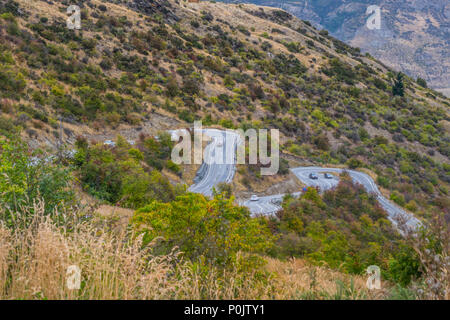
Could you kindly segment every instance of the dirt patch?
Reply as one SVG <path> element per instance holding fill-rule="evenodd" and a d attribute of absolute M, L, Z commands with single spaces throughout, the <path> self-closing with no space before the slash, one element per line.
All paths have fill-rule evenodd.
<path fill-rule="evenodd" d="M 150 135 L 154 136 L 158 134 L 158 132 L 176 129 L 188 126 L 170 116 L 162 113 L 163 112 L 154 112 L 150 114 L 150 119 L 143 121 L 141 125 L 135 126 L 131 126 L 124 124 L 122 124 L 118 127 L 114 129 L 106 129 L 100 132 L 88 132 L 82 135 L 90 140 L 99 141 L 114 140 L 119 134 L 128 140 L 137 140 L 140 134 Z"/>
<path fill-rule="evenodd" d="M 247 199 L 251 197 L 251 195 L 256 194 L 262 196 L 267 196 L 277 194 L 293 193 L 301 190 L 303 184 L 298 180 L 292 172 L 286 175 L 265 176 L 259 179 L 250 180 L 249 185 L 243 185 L 242 181 L 246 176 L 239 172 L 238 170 L 232 184 L 235 196 L 239 199 Z"/>
<path fill-rule="evenodd" d="M 130 221 L 134 214 L 134 210 L 108 205 L 101 205 L 95 210 L 95 214 L 99 215 L 101 218 L 105 218 L 111 221 L 113 221 L 114 227 L 120 230 L 125 230 L 130 222 Z"/>

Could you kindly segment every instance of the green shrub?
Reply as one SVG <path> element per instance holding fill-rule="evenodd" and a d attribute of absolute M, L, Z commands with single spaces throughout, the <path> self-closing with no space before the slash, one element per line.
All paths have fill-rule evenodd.
<path fill-rule="evenodd" d="M 252 218 L 246 208 L 238 207 L 233 204 L 234 199 L 227 199 L 220 194 L 215 196 L 213 200 L 208 200 L 202 195 L 189 193 L 178 197 L 170 203 L 163 203 L 159 201 L 154 201 L 135 212 L 132 222 L 140 232 L 144 233 L 144 242 L 148 243 L 161 236 L 160 247 L 163 252 L 170 252 L 174 246 L 178 247 L 187 257 L 195 261 L 206 259 L 208 263 L 225 266 L 235 261 L 237 253 L 241 251 L 255 253 L 265 252 L 271 246 L 273 238 L 264 219 Z"/>
<path fill-rule="evenodd" d="M 335 76 L 339 81 L 343 81 L 349 84 L 354 84 L 354 83 L 357 78 L 357 76 L 352 67 L 349 65 L 336 58 L 333 58 L 330 62 L 330 66 L 328 69 L 324 69 L 323 71 L 326 75 L 331 76 Z"/>
<path fill-rule="evenodd" d="M 401 285 L 401 286 L 405 286 L 409 285 L 411 281 L 419 278 L 421 274 L 420 269 L 420 261 L 416 252 L 412 248 L 402 245 L 394 257 L 389 260 L 388 278 Z"/>
<path fill-rule="evenodd" d="M 160 141 L 150 137 L 141 139 L 138 143 L 137 148 L 132 148 L 123 138 L 119 136 L 113 148 L 101 144 L 89 146 L 80 139 L 77 143 L 77 152 L 74 157 L 84 189 L 93 195 L 114 204 L 118 203 L 126 207 L 135 208 L 146 205 L 154 199 L 167 202 L 173 200 L 178 191 L 169 182 L 159 171 L 166 164 L 170 170 L 176 170 L 174 166 L 167 160 L 170 155 L 171 146 L 170 135 L 168 139 L 166 134 L 160 134 Z M 156 169 L 149 172 L 140 164 L 143 160 Z"/>
<path fill-rule="evenodd" d="M 417 77 L 417 81 L 416 81 L 418 85 L 422 86 L 423 88 L 427 88 L 427 83 L 424 79 L 419 77 L 418 79 Z"/>
<path fill-rule="evenodd" d="M 393 191 L 390 196 L 390 200 L 394 201 L 396 203 L 401 206 L 405 206 L 406 203 L 403 195 L 396 191 Z"/>
<path fill-rule="evenodd" d="M 361 160 L 354 158 L 352 158 L 347 161 L 348 168 L 349 167 L 350 169 L 354 169 L 365 166 Z"/>
<path fill-rule="evenodd" d="M 49 215 L 54 213 L 54 210 L 62 210 L 68 206 L 73 205 L 75 197 L 73 190 L 70 186 L 72 178 L 68 170 L 60 166 L 44 160 L 39 160 L 38 156 L 38 152 L 31 153 L 25 143 L 16 138 L 0 138 L 0 205 L 5 211 L 1 218 L 7 226 L 13 226 L 20 221 L 26 223 L 32 220 L 33 216 L 19 217 L 15 216 L 20 212 L 19 208 L 24 207 L 30 207 L 30 212 L 33 212 L 34 204 L 33 202 L 39 199 L 43 200 L 44 208 L 44 212 Z M 58 218 L 64 218 L 60 215 L 54 215 Z"/>
<path fill-rule="evenodd" d="M 364 273 L 367 267 L 374 264 L 379 266 L 384 270 L 388 269 L 387 261 L 396 255 L 402 241 L 387 219 L 387 215 L 380 207 L 375 196 L 367 194 L 363 186 L 354 185 L 349 175 L 343 174 L 337 187 L 320 195 L 315 188 L 310 188 L 298 199 L 291 197 L 286 197 L 282 203 L 283 210 L 277 214 L 279 221 L 273 221 L 273 229 L 280 237 L 272 251 L 273 255 L 280 257 L 303 257 L 309 259 L 318 264 L 324 263 L 333 268 L 338 268 L 346 272 L 359 274 Z M 399 280 L 398 270 L 394 268 L 393 272 Z"/>

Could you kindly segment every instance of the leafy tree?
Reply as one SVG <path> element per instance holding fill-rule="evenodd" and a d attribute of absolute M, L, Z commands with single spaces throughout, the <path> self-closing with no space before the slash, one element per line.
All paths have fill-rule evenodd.
<path fill-rule="evenodd" d="M 202 195 L 189 193 L 178 197 L 173 202 L 165 203 L 155 200 L 148 205 L 136 211 L 132 221 L 136 228 L 144 234 L 144 242 L 148 243 L 162 237 L 159 243 L 159 248 L 164 252 L 172 250 L 176 246 L 188 257 L 194 260 L 206 258 L 211 264 L 226 265 L 234 261 L 239 251 L 250 252 L 263 252 L 270 247 L 273 239 L 269 231 L 266 220 L 258 218 L 251 218 L 247 209 L 233 205 L 234 198 L 227 199 L 221 194 L 217 194 L 212 200 L 208 200 Z"/>
<path fill-rule="evenodd" d="M 388 276 L 397 283 L 403 286 L 407 286 L 411 281 L 420 277 L 420 261 L 418 257 L 416 252 L 410 247 L 402 245 L 396 255 L 389 260 L 389 271 Z"/>
<path fill-rule="evenodd" d="M 418 85 L 422 86 L 423 88 L 427 88 L 427 84 L 426 80 L 423 80 L 425 79 L 419 77 L 418 79 L 417 77 L 417 81 L 416 81 Z"/>
<path fill-rule="evenodd" d="M 70 188 L 71 176 L 69 170 L 53 164 L 50 159 L 40 160 L 37 156 L 39 152 L 30 152 L 26 144 L 17 138 L 0 138 L 0 206 L 5 210 L 2 217 L 7 224 L 11 225 L 15 224 L 23 206 L 28 206 L 32 207 L 34 201 L 38 199 L 43 199 L 45 206 L 45 213 L 49 214 L 53 213 L 55 209 L 61 209 L 72 204 L 75 198 L 74 191 Z M 29 221 L 32 217 L 21 217 L 21 221 Z"/>
<path fill-rule="evenodd" d="M 145 205 L 155 199 L 165 202 L 173 200 L 176 194 L 183 192 L 181 187 L 177 189 L 172 186 L 168 180 L 159 171 L 168 162 L 163 161 L 169 157 L 172 143 L 168 134 L 161 134 L 158 140 L 150 137 L 139 140 L 135 149 L 123 137 L 118 136 L 114 147 L 98 144 L 90 147 L 84 139 L 77 140 L 77 152 L 74 158 L 74 162 L 79 168 L 80 179 L 85 190 L 98 198 L 132 208 L 137 208 Z M 155 169 L 149 170 L 148 166 L 143 166 L 144 160 Z"/>
<path fill-rule="evenodd" d="M 298 199 L 291 197 L 286 197 L 282 203 L 283 210 L 278 213 L 279 221 L 273 221 L 273 231 L 280 236 L 271 252 L 274 256 L 285 257 L 295 256 L 308 258 L 316 263 L 324 263 L 333 268 L 338 268 L 346 272 L 359 274 L 364 272 L 366 267 L 373 264 L 380 266 L 384 271 L 389 269 L 388 262 L 391 258 L 395 260 L 399 244 L 401 240 L 387 219 L 386 214 L 379 205 L 375 196 L 367 194 L 363 186 L 354 185 L 349 174 L 342 174 L 337 188 L 326 191 L 321 196 L 315 188 L 310 188 Z"/>
<path fill-rule="evenodd" d="M 231 184 L 225 183 L 226 182 L 222 182 L 217 185 L 217 191 L 219 194 L 223 194 L 226 198 L 231 198 L 231 197 L 233 194 L 233 192 Z"/>
<path fill-rule="evenodd" d="M 391 200 L 400 205 L 401 206 L 405 206 L 405 200 L 402 194 L 401 194 L 397 191 L 393 191 L 390 196 L 390 200 Z"/>
<path fill-rule="evenodd" d="M 400 72 L 398 72 L 394 80 L 394 83 L 392 88 L 392 92 L 394 96 L 404 96 L 404 77 L 402 73 Z"/>
<path fill-rule="evenodd" d="M 361 167 L 364 165 L 360 160 L 355 158 L 352 158 L 347 161 L 347 165 L 348 165 L 350 169 L 353 169 Z"/>
<path fill-rule="evenodd" d="M 326 134 L 320 134 L 313 139 L 314 144 L 321 150 L 322 150 L 326 151 L 330 149 L 330 144 Z"/>

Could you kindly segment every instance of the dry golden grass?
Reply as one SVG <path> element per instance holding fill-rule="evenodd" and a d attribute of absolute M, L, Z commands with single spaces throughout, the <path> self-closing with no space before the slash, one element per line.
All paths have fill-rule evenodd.
<path fill-rule="evenodd" d="M 119 234 L 103 232 L 86 223 L 79 224 L 74 231 L 69 232 L 64 228 L 58 227 L 48 219 L 38 213 L 43 211 L 39 205 L 35 220 L 29 228 L 12 231 L 0 226 L 0 237 L 2 245 L 0 247 L 0 299 L 152 299 L 170 298 L 170 292 L 175 292 L 179 282 L 169 279 L 168 275 L 174 267 L 173 261 L 177 260 L 178 254 L 154 257 L 148 250 L 141 249 L 141 240 L 133 240 L 123 232 Z M 66 276 L 67 268 L 72 265 L 78 266 L 82 271 L 82 285 L 80 290 L 70 290 L 66 284 Z"/>
<path fill-rule="evenodd" d="M 364 278 L 354 276 L 354 288 L 350 289 L 350 277 L 323 267 L 312 266 L 301 260 L 293 260 L 285 262 L 270 258 L 264 269 L 251 272 L 241 272 L 238 263 L 233 268 L 225 270 L 214 268 L 196 267 L 190 262 L 183 259 L 181 254 L 175 250 L 167 255 L 152 255 L 152 245 L 143 248 L 141 238 L 135 237 L 124 228 L 107 228 L 105 222 L 94 219 L 88 222 L 79 222 L 69 231 L 64 227 L 55 225 L 50 218 L 43 216 L 43 204 L 38 202 L 33 209 L 35 213 L 32 224 L 25 228 L 8 229 L 0 222 L 0 299 L 337 299 L 368 299 L 384 297 L 381 293 L 375 295 L 367 293 L 364 287 Z M 67 268 L 74 265 L 81 269 L 81 288 L 77 290 L 70 290 L 67 285 Z M 336 280 L 341 280 L 345 288 L 336 284 Z"/>
<path fill-rule="evenodd" d="M 297 298 L 332 299 L 380 299 L 386 297 L 388 291 L 382 290 L 369 291 L 366 287 L 366 278 L 361 276 L 349 275 L 324 267 L 312 265 L 304 260 L 300 259 L 291 259 L 288 261 L 281 261 L 277 259 L 267 258 L 268 263 L 266 268 L 271 272 L 275 272 L 279 275 L 275 280 L 276 293 L 274 299 L 285 299 L 286 297 Z M 339 291 L 343 287 L 350 288 L 353 281 L 354 290 L 348 290 L 348 292 L 339 296 Z"/>
<path fill-rule="evenodd" d="M 108 220 L 115 221 L 115 225 L 118 230 L 125 230 L 128 225 L 132 216 L 133 216 L 134 210 L 124 208 L 115 206 L 107 205 L 100 205 L 95 211 L 95 213 Z"/>
<path fill-rule="evenodd" d="M 194 144 L 192 144 L 191 157 L 191 164 L 185 164 L 181 166 L 182 168 L 182 178 L 184 182 L 188 185 L 190 185 L 194 184 L 194 180 L 201 165 L 200 164 L 196 164 L 194 160 L 195 159 L 195 155 Z M 205 148 L 211 140 L 207 136 L 203 136 L 202 147 L 202 155 L 203 153 Z"/>
<path fill-rule="evenodd" d="M 194 184 L 194 179 L 196 176 L 197 172 L 200 167 L 200 165 L 198 164 L 193 164 L 193 163 L 190 165 L 183 165 L 182 168 L 182 177 L 184 181 L 187 185 L 191 185 Z"/>

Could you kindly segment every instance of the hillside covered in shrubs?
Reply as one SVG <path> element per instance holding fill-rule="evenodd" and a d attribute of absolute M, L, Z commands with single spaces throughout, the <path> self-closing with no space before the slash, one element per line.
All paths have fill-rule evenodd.
<path fill-rule="evenodd" d="M 386 68 L 369 56 L 363 56 L 358 51 L 282 11 L 248 5 L 231 5 L 208 3 L 193 4 L 182 1 L 118 1 L 114 3 L 80 0 L 82 24 L 81 30 L 68 30 L 65 23 L 67 3 L 38 1 L 8 1 L 1 4 L 0 85 L 1 109 L 0 130 L 10 132 L 23 127 L 22 134 L 35 139 L 44 147 L 55 146 L 58 139 L 74 143 L 76 134 L 82 134 L 87 127 L 102 130 L 122 125 L 138 127 L 152 120 L 157 112 L 187 123 L 202 119 L 204 125 L 219 125 L 226 128 L 279 128 L 282 134 L 282 152 L 295 156 L 301 161 L 311 161 L 318 164 L 343 164 L 352 167 L 366 167 L 376 173 L 378 183 L 392 193 L 394 201 L 424 216 L 431 208 L 448 209 L 449 145 L 448 120 L 449 100 L 438 93 L 420 86 L 411 79 Z M 57 125 L 60 117 L 63 121 L 62 134 Z M 74 133 L 73 124 L 79 128 Z"/>
<path fill-rule="evenodd" d="M 62 247 L 80 248 L 77 255 L 67 253 L 54 260 L 60 273 L 68 263 L 82 263 L 89 269 L 102 245 L 108 248 L 100 260 L 109 269 L 112 251 L 120 254 L 117 275 L 108 287 L 87 270 L 88 282 L 76 298 L 303 298 L 422 297 L 445 298 L 448 282 L 441 281 L 448 267 L 448 242 L 450 155 L 449 115 L 450 99 L 391 69 L 368 56 L 285 12 L 273 8 L 207 2 L 195 3 L 169 0 L 139 1 L 39 1 L 9 0 L 0 2 L 0 238 L 9 245 L 0 246 L 0 297 L 17 298 L 59 297 L 48 284 L 53 277 L 35 265 L 42 293 L 31 295 L 32 287 L 17 280 L 28 265 L 27 255 L 36 256 L 53 236 Z M 297 199 L 286 197 L 276 219 L 252 218 L 247 209 L 235 205 L 234 190 L 218 191 L 212 200 L 187 192 L 183 182 L 185 169 L 169 160 L 173 144 L 168 134 L 157 130 L 186 127 L 201 119 L 204 125 L 225 128 L 277 128 L 281 133 L 282 177 L 289 175 L 288 165 L 314 164 L 363 169 L 374 176 L 383 193 L 427 223 L 440 220 L 443 233 L 428 234 L 415 246 L 395 232 L 375 198 L 344 176 L 338 187 L 323 194 L 310 190 Z M 389 284 L 389 290 L 377 296 L 343 283 L 331 290 L 312 290 L 316 281 L 312 278 L 309 292 L 304 283 L 294 288 L 281 278 L 299 261 L 291 258 L 303 259 L 313 270 L 340 270 L 346 280 L 363 275 L 367 266 L 374 263 L 383 268 L 383 277 Z M 79 194 L 88 195 L 98 203 L 136 210 L 126 230 L 118 236 L 115 218 L 99 217 L 95 208 L 80 205 Z M 66 9 L 71 3 L 81 6 L 81 30 L 68 30 Z M 238 172 L 251 192 L 251 182 L 266 182 L 253 166 L 241 166 Z M 162 272 L 167 290 L 162 290 L 160 280 L 146 277 L 153 272 Z M 33 239 L 22 252 L 18 240 L 25 236 Z M 426 280 L 440 281 L 441 287 L 427 290 Z M 117 132 L 133 132 L 133 144 Z M 429 266 L 435 254 L 442 272 Z M 85 239 L 92 242 L 97 251 L 87 252 Z M 127 259 L 138 262 L 134 270 L 127 270 Z M 135 275 L 127 283 L 127 271 Z M 426 249 L 434 255 L 421 255 Z M 115 143 L 104 144 L 108 137 Z M 286 295 L 278 294 L 285 287 Z"/>

